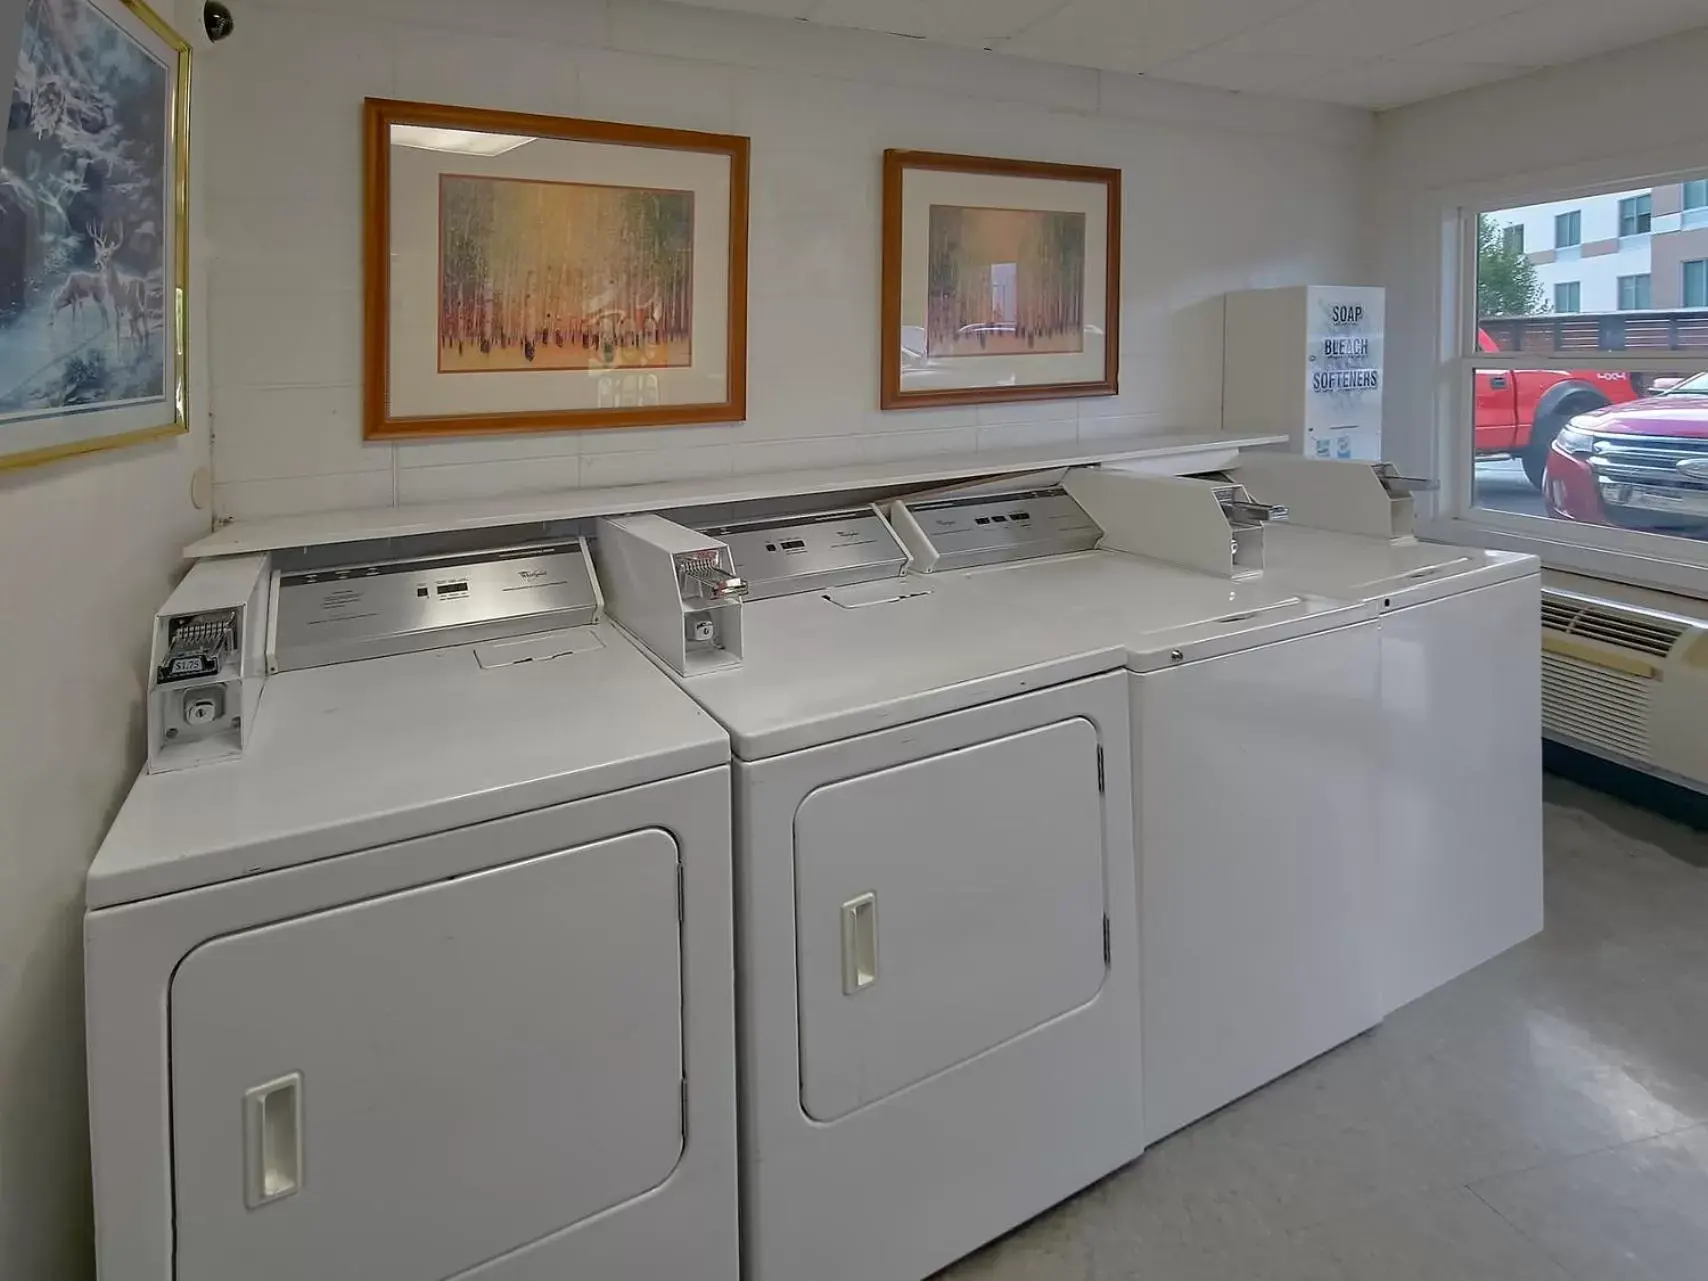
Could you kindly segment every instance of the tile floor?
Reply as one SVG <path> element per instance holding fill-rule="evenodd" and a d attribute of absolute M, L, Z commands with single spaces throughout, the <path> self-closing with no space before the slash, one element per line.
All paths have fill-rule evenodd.
<path fill-rule="evenodd" d="M 1542 935 L 1391 1016 L 1382 1026 L 1151 1149 L 1143 1159 L 941 1275 L 945 1281 L 1708 1281 L 1708 869 L 1708 838 L 1552 777 L 1547 784 L 1547 927 Z"/>

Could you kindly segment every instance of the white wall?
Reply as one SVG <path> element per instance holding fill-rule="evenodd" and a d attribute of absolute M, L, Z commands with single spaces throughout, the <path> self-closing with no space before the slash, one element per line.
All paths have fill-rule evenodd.
<path fill-rule="evenodd" d="M 1370 124 L 1367 114 L 1144 81 L 858 32 L 624 0 L 364 0 L 247 0 L 234 38 L 202 59 L 199 96 L 209 149 L 215 508 L 238 517 L 833 463 L 927 452 L 1219 424 L 1222 291 L 1249 287 L 1361 278 L 1360 205 Z M 576 433 L 390 447 L 360 442 L 360 101 L 367 94 L 744 133 L 753 138 L 749 420 L 743 425 Z M 881 415 L 877 410 L 880 155 L 886 147 L 914 147 L 1124 166 L 1127 185 L 1122 394 L 1118 399 Z"/>
<path fill-rule="evenodd" d="M 1702 68 L 1708 56 L 1708 28 L 1379 115 L 1372 178 L 1374 254 L 1388 292 L 1386 451 L 1412 474 L 1443 475 L 1436 447 L 1436 396 L 1441 380 L 1440 307 L 1443 211 L 1462 201 L 1496 209 L 1595 183 L 1625 183 L 1641 189 L 1654 174 L 1708 167 L 1708 116 L 1701 109 Z"/>
<path fill-rule="evenodd" d="M 209 516 L 191 507 L 191 473 L 208 462 L 206 418 L 194 412 L 189 437 L 0 475 L 0 788 L 0 1277 L 8 1281 L 72 1281 L 92 1274 L 82 1018 L 81 918 L 83 877 L 97 844 L 139 765 L 149 619 L 181 571 L 179 548 L 208 529 Z M 191 327 L 205 317 L 205 295 L 192 253 Z M 205 405 L 205 368 L 190 367 L 192 406 Z M 199 20 L 200 4 L 184 0 L 185 18 Z M 192 162 L 192 185 L 199 186 L 200 147 Z"/>

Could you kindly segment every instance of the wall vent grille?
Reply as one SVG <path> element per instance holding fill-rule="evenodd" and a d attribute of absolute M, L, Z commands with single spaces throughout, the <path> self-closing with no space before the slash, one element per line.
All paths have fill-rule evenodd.
<path fill-rule="evenodd" d="M 1686 629 L 1685 625 L 1663 617 L 1614 608 L 1605 604 L 1545 595 L 1541 605 L 1541 622 L 1544 629 L 1665 659 Z"/>
<path fill-rule="evenodd" d="M 1644 763 L 1650 763 L 1649 708 L 1654 680 L 1545 650 L 1542 656 L 1542 709 L 1544 730 Z"/>

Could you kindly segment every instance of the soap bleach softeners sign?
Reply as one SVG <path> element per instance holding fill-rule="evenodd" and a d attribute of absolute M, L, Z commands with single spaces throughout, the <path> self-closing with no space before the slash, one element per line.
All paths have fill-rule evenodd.
<path fill-rule="evenodd" d="M 1382 458 L 1381 429 L 1382 422 L 1384 291 L 1377 287 L 1313 286 L 1306 290 L 1307 342 L 1304 452 L 1311 457 L 1378 461 Z"/>

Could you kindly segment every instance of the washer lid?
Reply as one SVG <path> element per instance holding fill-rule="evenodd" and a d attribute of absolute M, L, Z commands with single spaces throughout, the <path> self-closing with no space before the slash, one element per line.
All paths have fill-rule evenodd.
<path fill-rule="evenodd" d="M 1266 528 L 1264 548 L 1265 577 L 1272 583 L 1346 599 L 1368 600 L 1389 608 L 1398 608 L 1538 573 L 1540 564 L 1533 555 L 1440 544 L 1401 542 L 1294 526 L 1273 525 Z"/>
<path fill-rule="evenodd" d="M 1231 582 L 1118 553 L 1099 551 L 900 579 L 874 599 L 850 600 L 845 589 L 765 600 L 743 606 L 743 666 L 685 679 L 684 687 L 729 730 L 738 758 L 757 760 L 1119 669 L 1150 670 L 1372 618 L 1372 606 L 1327 600 L 1259 581 Z"/>
<path fill-rule="evenodd" d="M 727 763 L 727 735 L 609 623 L 577 632 L 599 643 L 550 658 L 483 667 L 472 646 L 438 650 L 279 674 L 265 685 L 253 733 L 241 759 L 138 779 L 94 861 L 88 880 L 88 906 L 97 908 L 277 869 L 664 779 Z"/>

